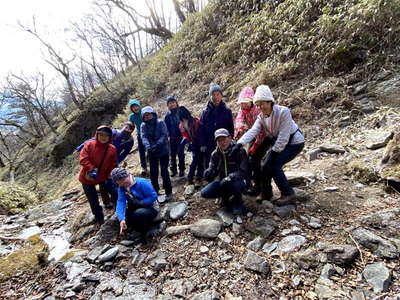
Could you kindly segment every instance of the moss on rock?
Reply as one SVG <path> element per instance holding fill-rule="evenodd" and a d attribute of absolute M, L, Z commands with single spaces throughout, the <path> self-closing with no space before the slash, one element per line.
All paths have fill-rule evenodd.
<path fill-rule="evenodd" d="M 23 188 L 21 185 L 4 182 L 0 182 L 0 213 L 13 213 L 11 214 L 19 213 L 31 206 L 39 202 L 39 201 L 35 193 L 34 193 Z"/>

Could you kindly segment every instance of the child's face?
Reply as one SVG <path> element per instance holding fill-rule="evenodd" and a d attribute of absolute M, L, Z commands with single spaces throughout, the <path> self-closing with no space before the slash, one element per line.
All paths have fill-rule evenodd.
<path fill-rule="evenodd" d="M 249 102 L 245 102 L 247 103 L 241 103 L 240 105 L 242 110 L 249 110 L 251 107 L 251 103 Z"/>
<path fill-rule="evenodd" d="M 131 107 L 130 107 L 132 112 L 134 113 L 138 113 L 140 109 L 139 105 L 133 104 L 135 105 L 131 105 Z"/>
<path fill-rule="evenodd" d="M 111 137 L 107 134 L 102 132 L 98 132 L 97 134 L 97 138 L 99 142 L 104 144 L 109 142 Z"/>

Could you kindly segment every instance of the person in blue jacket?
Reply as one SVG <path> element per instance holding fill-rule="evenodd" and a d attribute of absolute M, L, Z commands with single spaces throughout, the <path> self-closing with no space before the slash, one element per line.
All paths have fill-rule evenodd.
<path fill-rule="evenodd" d="M 140 131 L 141 130 L 142 118 L 141 105 L 139 100 L 137 99 L 130 99 L 128 106 L 131 113 L 128 118 L 130 122 L 134 123 L 136 127 L 137 131 L 138 150 L 139 152 L 140 162 L 142 169 L 142 176 L 146 176 L 147 174 L 146 150 L 142 142 Z"/>
<path fill-rule="evenodd" d="M 132 149 L 134 144 L 134 140 L 133 139 L 132 134 L 135 128 L 135 124 L 129 121 L 125 123 L 123 128 L 119 131 L 117 130 L 113 130 L 113 139 L 112 144 L 116 147 L 117 151 L 118 159 L 118 163 L 120 163 L 125 159 Z"/>
<path fill-rule="evenodd" d="M 151 106 L 147 106 L 142 109 L 142 118 L 143 122 L 141 126 L 141 138 L 149 159 L 150 167 L 150 178 L 153 186 L 158 195 L 160 188 L 158 183 L 159 167 L 161 170 L 161 175 L 166 196 L 166 201 L 172 200 L 172 187 L 168 170 L 169 158 L 168 129 L 164 121 L 158 119 L 157 115 Z"/>
<path fill-rule="evenodd" d="M 185 141 L 182 141 L 182 135 L 179 126 L 180 121 L 179 118 L 179 106 L 177 101 L 174 96 L 169 96 L 166 98 L 167 106 L 169 110 L 166 115 L 164 121 L 167 127 L 169 136 L 170 150 L 170 165 L 171 177 L 178 175 L 177 168 L 177 163 L 176 156 L 178 156 L 179 166 L 179 177 L 184 176 L 185 170 Z"/>
<path fill-rule="evenodd" d="M 116 214 L 120 224 L 120 234 L 122 234 L 129 228 L 135 230 L 141 234 L 142 241 L 145 241 L 150 230 L 154 228 L 158 223 L 154 221 L 158 215 L 159 209 L 157 198 L 157 194 L 153 187 L 148 180 L 144 178 L 134 177 L 124 168 L 115 168 L 111 173 L 111 178 L 118 186 L 118 198 L 116 208 Z"/>
<path fill-rule="evenodd" d="M 228 131 L 231 136 L 234 136 L 234 124 L 233 119 L 232 112 L 226 105 L 222 99 L 223 97 L 222 89 L 219 85 L 212 83 L 209 89 L 209 94 L 210 100 L 205 108 L 202 113 L 200 119 L 200 126 L 199 128 L 200 132 L 199 136 L 201 137 L 200 146 L 200 150 L 203 154 L 204 162 L 205 169 L 208 168 L 211 156 L 211 153 L 216 149 L 216 143 L 213 134 L 217 129 L 224 128 Z"/>

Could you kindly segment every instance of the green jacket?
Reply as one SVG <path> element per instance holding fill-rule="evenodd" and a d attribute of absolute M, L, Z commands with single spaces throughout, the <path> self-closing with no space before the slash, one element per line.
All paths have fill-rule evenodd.
<path fill-rule="evenodd" d="M 134 113 L 132 112 L 129 116 L 129 121 L 133 122 L 135 124 L 137 131 L 137 133 L 140 137 L 140 131 L 142 120 L 141 107 L 140 102 L 138 99 L 131 99 L 128 104 L 129 109 L 131 112 L 131 106 L 134 105 L 138 105 L 140 108 L 139 112 L 138 113 Z"/>

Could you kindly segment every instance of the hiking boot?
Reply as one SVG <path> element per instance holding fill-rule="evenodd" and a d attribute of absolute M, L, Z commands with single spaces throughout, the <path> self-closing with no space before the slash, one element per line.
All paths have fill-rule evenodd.
<path fill-rule="evenodd" d="M 185 175 L 185 171 L 184 170 L 180 170 L 179 173 L 179 177 L 184 177 Z"/>
<path fill-rule="evenodd" d="M 274 204 L 278 206 L 281 206 L 292 205 L 296 204 L 296 196 L 294 193 L 293 195 L 285 196 L 281 196 L 281 198 L 277 199 Z"/>
<path fill-rule="evenodd" d="M 273 197 L 273 193 L 261 193 L 256 197 L 256 201 L 259 205 L 260 204 L 265 200 L 270 201 L 272 200 L 274 196 Z"/>

